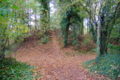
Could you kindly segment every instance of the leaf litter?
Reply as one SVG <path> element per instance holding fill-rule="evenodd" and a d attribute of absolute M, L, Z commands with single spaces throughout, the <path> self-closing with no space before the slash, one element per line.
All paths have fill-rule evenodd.
<path fill-rule="evenodd" d="M 33 66 L 37 67 L 32 71 L 34 71 L 34 75 L 40 75 L 41 78 L 33 79 L 36 80 L 98 80 L 101 78 L 96 76 L 91 75 L 82 67 L 81 63 L 88 60 L 95 59 L 95 56 L 97 55 L 83 55 L 85 54 L 72 56 L 71 55 L 67 55 L 64 53 L 75 53 L 75 51 L 70 48 L 65 48 L 61 49 L 56 40 L 55 34 L 53 30 L 52 33 L 52 38 L 50 42 L 50 43 L 39 45 L 38 42 L 39 42 L 38 40 L 30 41 L 24 43 L 24 46 L 20 46 L 17 51 L 16 58 L 17 61 L 25 62 L 32 66 Z"/>

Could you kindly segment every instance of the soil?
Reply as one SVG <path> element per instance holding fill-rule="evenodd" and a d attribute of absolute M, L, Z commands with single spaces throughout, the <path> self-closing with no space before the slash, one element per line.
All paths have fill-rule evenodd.
<path fill-rule="evenodd" d="M 40 41 L 36 40 L 32 41 L 32 40 L 24 43 L 24 46 L 20 46 L 17 51 L 16 58 L 17 61 L 25 62 L 30 65 L 37 67 L 34 70 L 35 74 L 37 74 L 41 75 L 41 78 L 39 79 L 33 79 L 36 80 L 99 80 L 100 78 L 101 77 L 91 75 L 84 69 L 83 68 L 81 63 L 88 60 L 95 59 L 95 56 L 97 55 L 90 55 L 92 54 L 86 55 L 83 54 L 79 55 L 74 55 L 76 56 L 70 55 L 66 55 L 66 53 L 75 53 L 75 51 L 68 47 L 69 48 L 62 48 L 62 50 L 58 44 L 58 41 L 56 41 L 55 33 L 56 32 L 52 31 L 52 37 L 50 42 L 46 44 L 40 44 Z"/>

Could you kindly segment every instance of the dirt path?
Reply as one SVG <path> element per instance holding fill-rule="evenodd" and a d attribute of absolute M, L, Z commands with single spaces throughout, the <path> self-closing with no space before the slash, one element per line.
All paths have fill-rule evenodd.
<path fill-rule="evenodd" d="M 22 62 L 26 62 L 31 65 L 38 67 L 36 68 L 37 74 L 43 75 L 41 76 L 43 77 L 39 80 L 98 80 L 98 78 L 91 76 L 88 72 L 83 69 L 82 68 L 81 64 L 80 63 L 87 60 L 94 59 L 95 57 L 95 55 L 80 55 L 74 56 L 74 57 L 69 55 L 67 56 L 63 51 L 63 50 L 60 50 L 60 48 L 57 41 L 56 42 L 56 38 L 53 31 L 52 35 L 52 39 L 50 43 L 41 45 L 38 44 L 38 41 L 30 42 L 25 43 L 25 46 L 22 47 L 22 46 L 17 50 L 17 54 L 16 58 L 17 60 Z M 68 48 L 67 48 L 65 49 L 64 50 L 65 51 L 73 51 Z"/>

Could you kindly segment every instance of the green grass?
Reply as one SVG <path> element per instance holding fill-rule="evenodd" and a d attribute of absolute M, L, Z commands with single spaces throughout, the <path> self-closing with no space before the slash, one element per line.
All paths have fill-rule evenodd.
<path fill-rule="evenodd" d="M 1 64 L 0 62 L 0 80 L 33 80 L 33 76 L 32 78 L 33 72 L 32 71 L 33 67 L 30 66 L 24 63 L 23 63 L 16 61 L 14 60 L 16 59 L 12 59 L 8 58 L 6 60 L 5 58 L 2 62 Z"/>
<path fill-rule="evenodd" d="M 102 56 L 101 57 L 100 62 L 97 64 L 96 65 L 94 60 L 87 61 L 83 63 L 83 67 L 88 69 L 89 71 L 94 73 L 95 72 L 99 73 L 97 74 L 102 74 L 107 77 L 113 80 L 119 76 L 120 74 L 120 54 L 106 54 Z"/>

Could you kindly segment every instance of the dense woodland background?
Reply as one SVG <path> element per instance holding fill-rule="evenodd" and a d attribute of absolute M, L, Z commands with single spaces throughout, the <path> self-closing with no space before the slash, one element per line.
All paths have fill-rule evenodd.
<path fill-rule="evenodd" d="M 82 53 L 90 51 L 94 51 L 95 54 L 96 52 L 96 59 L 92 61 L 88 61 L 84 63 L 84 67 L 87 66 L 91 65 L 90 67 L 86 67 L 93 71 L 97 71 L 99 75 L 100 74 L 103 74 L 111 79 L 117 79 L 120 75 L 120 43 L 120 1 L 118 0 L 0 0 L 0 62 L 1 62 L 0 66 L 0 71 L 4 72 L 5 67 L 4 67 L 8 60 L 6 60 L 6 55 L 8 55 L 13 51 L 16 55 L 16 53 L 18 46 L 24 45 L 24 42 L 30 41 L 34 39 L 38 40 L 40 44 L 46 44 L 51 41 L 50 40 L 52 36 L 52 32 L 56 32 L 55 33 L 57 40 L 62 48 L 67 48 L 68 46 L 72 46 L 74 50 L 76 50 Z M 4 80 L 4 76 L 7 74 L 1 73 L 1 74 L 0 78 Z M 19 62 L 15 64 L 27 66 L 25 65 L 27 64 L 19 64 Z M 15 63 L 9 62 L 8 62 L 11 67 L 13 65 L 10 65 Z M 50 5 L 53 5 L 53 12 Z M 14 78 L 18 80 L 18 77 Z M 99 72 L 102 70 L 103 70 L 103 72 Z M 104 72 L 108 72 L 109 73 L 104 73 Z M 27 67 L 29 67 L 28 64 Z"/>

